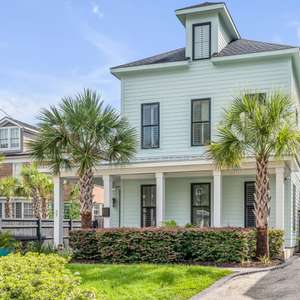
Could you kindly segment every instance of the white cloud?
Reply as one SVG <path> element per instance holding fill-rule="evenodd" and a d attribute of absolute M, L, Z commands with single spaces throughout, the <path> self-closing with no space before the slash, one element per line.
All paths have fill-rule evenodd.
<path fill-rule="evenodd" d="M 67 7 L 69 15 L 77 29 L 83 40 L 96 48 L 100 55 L 101 61 L 96 61 L 91 69 L 84 72 L 80 69 L 70 70 L 64 70 L 55 74 L 41 73 L 34 70 L 19 69 L 11 70 L 4 70 L 0 69 L 0 77 L 4 78 L 16 86 L 8 86 L 0 82 L 0 108 L 15 118 L 33 123 L 37 122 L 36 117 L 41 109 L 59 103 L 62 97 L 67 96 L 71 96 L 79 92 L 84 88 L 91 88 L 98 91 L 101 95 L 106 104 L 110 104 L 118 108 L 120 99 L 120 82 L 110 74 L 110 67 L 127 61 L 131 50 L 119 41 L 115 41 L 106 34 L 100 32 L 91 27 L 86 21 L 81 18 L 75 13 L 72 1 L 69 1 Z M 101 12 L 99 7 L 95 2 L 92 8 L 92 12 L 96 15 L 100 16 Z"/>
<path fill-rule="evenodd" d="M 300 21 L 296 20 L 290 22 L 289 21 L 288 26 L 294 28 L 296 32 L 296 35 L 299 41 L 300 41 Z"/>
<path fill-rule="evenodd" d="M 95 14 L 98 18 L 102 18 L 104 16 L 103 12 L 100 11 L 100 8 L 98 4 L 94 3 L 92 3 L 92 10 L 93 14 Z"/>
<path fill-rule="evenodd" d="M 100 32 L 95 30 L 87 24 L 82 24 L 82 32 L 83 38 L 100 51 L 104 54 L 107 62 L 112 66 L 115 64 L 124 63 L 129 55 L 130 51 L 128 47 L 119 42 L 112 39 L 106 35 Z"/>
<path fill-rule="evenodd" d="M 26 88 L 12 89 L 7 89 L 0 87 L 0 108 L 7 112 L 11 116 L 18 119 L 34 123 L 37 121 L 36 117 L 42 108 L 58 104 L 63 96 L 72 96 L 86 88 L 91 88 L 98 91 L 106 104 L 110 104 L 118 108 L 119 104 L 119 83 L 113 80 L 110 75 L 108 66 L 102 66 L 94 69 L 86 73 L 73 72 L 66 75 L 55 75 L 36 73 L 18 70 L 9 72 L 6 76 L 10 76 L 16 82 L 22 82 L 26 83 Z"/>

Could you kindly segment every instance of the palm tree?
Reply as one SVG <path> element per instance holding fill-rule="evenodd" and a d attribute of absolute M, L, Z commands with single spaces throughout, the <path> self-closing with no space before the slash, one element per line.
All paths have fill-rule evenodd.
<path fill-rule="evenodd" d="M 228 167 L 234 168 L 239 167 L 243 158 L 248 157 L 255 157 L 256 165 L 255 198 L 254 213 L 256 218 L 257 238 L 257 242 L 256 253 L 257 257 L 265 256 L 269 256 L 268 237 L 268 223 L 270 212 L 270 201 L 271 197 L 270 193 L 268 169 L 268 164 L 271 157 L 279 159 L 286 155 L 295 155 L 300 148 L 300 134 L 297 129 L 295 112 L 291 99 L 287 96 L 279 92 L 274 92 L 263 99 L 257 94 L 245 94 L 235 99 L 230 109 L 226 112 L 225 119 L 218 129 L 218 140 L 210 145 L 209 153 L 212 159 L 214 159 L 219 168 Z"/>
<path fill-rule="evenodd" d="M 30 143 L 33 158 L 38 162 L 48 165 L 56 175 L 64 168 L 76 168 L 79 178 L 80 197 L 81 211 L 80 209 L 82 228 L 90 228 L 92 224 L 93 178 L 94 167 L 103 161 L 126 162 L 134 155 L 136 147 L 136 139 L 135 130 L 129 126 L 126 120 L 119 115 L 116 110 L 108 106 L 105 107 L 98 94 L 86 88 L 83 92 L 78 94 L 74 97 L 63 98 L 58 107 L 53 106 L 42 111 L 40 117 L 40 130 L 36 140 Z"/>
<path fill-rule="evenodd" d="M 32 200 L 33 213 L 34 217 L 41 219 L 48 219 L 48 202 L 52 192 L 53 188 L 53 184 L 51 178 L 47 175 L 38 171 L 36 164 L 32 164 L 30 165 L 24 165 L 21 171 L 23 192 L 26 196 L 31 198 Z"/>
<path fill-rule="evenodd" d="M 18 180 L 14 177 L 5 177 L 0 180 L 0 195 L 4 197 L 5 197 L 5 217 L 8 218 L 12 218 L 12 198 L 19 195 L 20 187 Z"/>

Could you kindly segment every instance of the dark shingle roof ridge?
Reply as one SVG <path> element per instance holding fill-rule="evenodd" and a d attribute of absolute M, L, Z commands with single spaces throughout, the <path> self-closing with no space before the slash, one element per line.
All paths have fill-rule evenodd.
<path fill-rule="evenodd" d="M 271 45 L 284 47 L 295 48 L 299 48 L 299 46 L 296 46 L 284 44 L 271 42 L 260 41 L 256 40 L 250 39 L 241 38 L 241 39 L 234 40 L 229 43 L 229 44 L 233 42 L 241 40 L 244 41 L 256 43 L 259 43 Z"/>
<path fill-rule="evenodd" d="M 39 130 L 38 127 L 25 122 L 21 121 L 9 116 L 4 116 L 4 117 L 0 119 L 0 124 L 3 120 L 7 119 L 12 121 L 18 124 L 22 127 L 26 127 L 33 130 L 37 131 Z"/>
<path fill-rule="evenodd" d="M 214 53 L 212 57 L 219 57 L 230 56 L 246 54 L 251 54 L 264 52 L 275 51 L 300 48 L 298 46 L 294 46 L 275 43 L 259 41 L 247 39 L 242 38 L 242 39 L 233 40 L 224 48 L 218 53 Z"/>
<path fill-rule="evenodd" d="M 227 3 L 223 2 L 211 2 L 208 1 L 201 3 L 185 7 L 178 9 L 175 10 L 178 11 L 182 10 L 195 8 L 208 6 L 222 4 L 226 5 L 225 4 Z"/>
<path fill-rule="evenodd" d="M 169 58 L 171 59 L 168 61 L 162 61 L 164 62 L 168 62 L 183 61 L 186 59 L 185 54 L 185 47 L 181 47 L 176 49 L 157 54 L 152 56 L 137 60 L 124 64 L 112 67 L 111 70 L 115 69 L 120 68 L 137 66 L 153 64 L 161 62 L 161 60 L 166 60 Z M 183 56 L 176 58 L 175 58 L 171 55 L 175 55 L 178 54 L 184 54 L 184 58 Z"/>

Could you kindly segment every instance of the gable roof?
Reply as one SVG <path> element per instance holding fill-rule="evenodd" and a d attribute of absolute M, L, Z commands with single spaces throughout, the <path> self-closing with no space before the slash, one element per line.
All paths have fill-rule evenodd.
<path fill-rule="evenodd" d="M 133 67 L 138 66 L 153 64 L 160 63 L 165 63 L 183 61 L 189 59 L 185 57 L 185 48 L 180 48 L 178 49 L 177 49 L 166 52 L 156 55 L 139 60 L 124 64 L 117 66 L 111 68 L 111 70 L 119 68 Z"/>
<path fill-rule="evenodd" d="M 30 131 L 38 132 L 37 131 L 39 130 L 38 127 L 35 126 L 25 122 L 20 121 L 11 117 L 6 116 L 1 119 L 0 120 L 0 125 L 4 123 L 10 122 L 18 126 L 29 130 Z"/>
<path fill-rule="evenodd" d="M 229 43 L 225 48 L 220 51 L 220 52 L 213 55 L 215 57 L 220 57 L 238 55 L 256 53 L 271 51 L 276 51 L 295 48 L 299 48 L 294 46 L 286 45 L 271 43 L 256 41 L 244 39 L 239 39 Z"/>
<path fill-rule="evenodd" d="M 225 5 L 226 5 L 225 2 L 205 2 L 198 4 L 190 6 L 189 6 L 175 10 L 178 11 L 184 10 L 188 9 L 197 8 L 209 6 L 222 4 Z"/>
<path fill-rule="evenodd" d="M 258 53 L 264 52 L 285 50 L 300 47 L 294 46 L 286 45 L 271 43 L 257 41 L 244 39 L 239 39 L 229 43 L 227 46 L 218 53 L 213 54 L 213 57 L 221 57 L 238 55 Z M 160 63 L 166 63 L 184 61 L 190 59 L 185 56 L 185 48 L 180 48 L 149 57 L 111 68 L 112 72 L 114 69 L 141 66 Z"/>

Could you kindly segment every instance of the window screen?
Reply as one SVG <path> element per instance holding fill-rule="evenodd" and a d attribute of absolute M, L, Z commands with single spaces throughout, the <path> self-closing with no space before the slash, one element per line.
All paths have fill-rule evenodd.
<path fill-rule="evenodd" d="M 141 188 L 141 223 L 142 227 L 152 227 L 156 226 L 156 185 L 142 185 Z"/>
<path fill-rule="evenodd" d="M 191 220 L 192 224 L 198 226 L 202 227 L 206 227 L 210 226 L 210 204 L 211 200 L 210 191 L 210 183 L 196 183 L 192 184 L 192 200 L 191 198 L 192 203 L 191 207 L 192 209 L 191 216 Z"/>
<path fill-rule="evenodd" d="M 159 148 L 159 130 L 160 132 L 159 125 L 159 103 L 152 103 L 148 104 L 142 104 L 142 148 L 146 149 L 153 148 Z"/>
<path fill-rule="evenodd" d="M 193 59 L 197 60 L 198 59 L 203 59 L 210 58 L 210 54 L 211 40 L 210 42 L 211 36 L 211 27 L 210 23 L 205 23 L 201 24 L 197 24 L 193 25 Z"/>
<path fill-rule="evenodd" d="M 202 99 L 200 100 L 192 100 L 192 111 L 191 138 L 191 142 L 192 146 L 195 146 L 206 145 L 210 143 L 210 101 L 209 99 Z"/>

